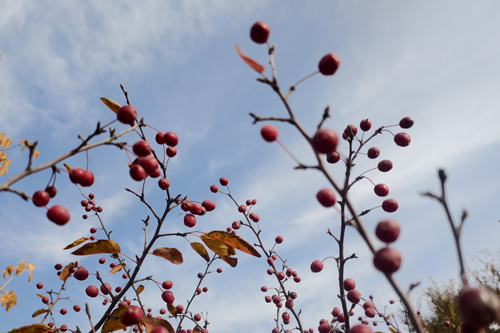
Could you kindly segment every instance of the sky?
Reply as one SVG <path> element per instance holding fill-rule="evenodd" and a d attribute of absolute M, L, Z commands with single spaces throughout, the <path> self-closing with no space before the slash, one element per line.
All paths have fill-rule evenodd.
<path fill-rule="evenodd" d="M 316 70 L 320 58 L 331 51 L 338 54 L 342 62 L 335 76 L 316 75 L 300 84 L 290 98 L 290 105 L 308 133 L 313 133 L 327 105 L 332 115 L 323 125 L 341 134 L 345 127 L 369 117 L 375 127 L 397 124 L 402 117 L 411 116 L 416 124 L 406 132 L 413 138 L 408 148 L 397 147 L 388 132 L 374 139 L 383 159 L 393 160 L 394 167 L 389 173 L 368 172 L 371 181 L 389 185 L 391 197 L 400 202 L 398 211 L 389 215 L 379 208 L 362 218 L 368 231 L 373 234 L 377 221 L 389 217 L 399 221 L 403 233 L 394 245 L 403 255 L 403 267 L 394 275 L 404 290 L 415 281 L 422 283 L 410 296 L 415 307 L 426 311 L 425 289 L 431 278 L 441 285 L 459 276 L 453 240 L 441 206 L 420 194 L 427 191 L 438 192 L 437 169 L 444 168 L 448 175 L 448 195 L 454 216 L 458 219 L 463 208 L 470 212 L 462 234 L 464 253 L 468 263 L 483 249 L 498 250 L 499 212 L 494 209 L 500 196 L 499 163 L 500 56 L 498 2 L 440 1 L 390 1 L 362 2 L 317 0 L 313 2 L 288 1 L 286 5 L 273 1 L 168 1 L 72 2 L 57 0 L 49 4 L 31 0 L 5 0 L 0 7 L 1 55 L 0 68 L 0 131 L 17 143 L 19 139 L 38 140 L 36 165 L 50 161 L 79 145 L 78 136 L 91 134 L 99 120 L 104 125 L 116 118 L 98 99 L 105 96 L 125 105 L 119 83 L 123 84 L 139 114 L 150 125 L 145 134 L 154 141 L 155 130 L 176 132 L 179 137 L 178 155 L 169 161 L 168 172 L 172 192 L 200 201 L 214 200 L 218 209 L 200 218 L 194 229 L 201 231 L 222 230 L 241 217 L 232 202 L 224 195 L 210 193 L 209 186 L 227 176 L 230 190 L 238 202 L 256 198 L 262 241 L 271 248 L 277 235 L 282 235 L 285 241 L 275 249 L 301 277 L 301 283 L 286 282 L 299 295 L 296 301 L 304 326 L 316 329 L 320 318 L 330 319 L 331 308 L 339 305 L 335 261 L 327 258 L 322 273 L 312 274 L 310 262 L 338 255 L 335 242 L 325 233 L 328 228 L 339 233 L 339 213 L 320 206 L 314 195 L 327 184 L 318 172 L 294 170 L 295 163 L 277 144 L 264 142 L 248 113 L 285 118 L 287 112 L 271 88 L 256 81 L 259 75 L 241 61 L 233 48 L 238 43 L 244 53 L 266 66 L 264 74 L 270 76 L 266 45 L 253 44 L 248 33 L 253 23 L 262 19 L 271 27 L 269 42 L 276 45 L 275 58 L 278 80 L 283 89 Z M 104 273 L 113 286 L 124 283 L 119 277 L 111 276 L 97 262 L 99 256 L 75 257 L 61 249 L 97 225 L 96 218 L 82 219 L 81 194 L 64 173 L 57 176 L 58 194 L 50 203 L 65 205 L 73 218 L 64 228 L 47 221 L 44 210 L 5 192 L 1 194 L 1 216 L 0 269 L 25 259 L 36 266 L 31 284 L 24 273 L 7 286 L 18 294 L 18 304 L 7 313 L 0 311 L 0 332 L 38 321 L 30 315 L 42 306 L 35 284 L 42 281 L 48 290 L 60 287 L 53 265 L 77 260 L 90 271 Z M 266 274 L 266 261 L 237 252 L 238 266 L 234 268 L 219 260 L 213 268 L 222 267 L 222 274 L 210 274 L 202 284 L 210 290 L 194 300 L 192 313 L 208 313 L 209 332 L 271 332 L 276 308 L 264 302 L 260 286 L 276 287 L 276 282 Z M 89 151 L 88 163 L 95 176 L 95 184 L 83 192 L 95 194 L 97 204 L 103 207 L 102 219 L 125 254 L 133 256 L 143 245 L 142 220 L 149 212 L 125 187 L 139 192 L 143 186 L 128 177 L 127 154 L 109 146 Z M 197 282 L 196 274 L 206 268 L 203 260 L 181 239 L 162 239 L 160 246 L 177 247 L 184 255 L 184 264 L 177 266 L 155 257 L 145 262 L 142 277 L 173 281 L 175 298 L 182 303 L 192 294 Z M 382 274 L 374 269 L 368 249 L 354 229 L 348 229 L 346 251 L 360 257 L 347 263 L 345 275 L 355 279 L 362 296 L 374 295 L 377 308 L 397 311 L 397 305 L 388 306 L 388 300 L 397 298 Z M 71 305 L 89 303 L 93 319 L 103 310 L 102 298 L 90 299 L 83 293 L 86 286 L 97 282 L 93 276 L 86 281 L 69 281 L 67 297 L 55 306 L 69 308 L 67 316 L 55 315 L 57 323 L 71 323 L 88 332 L 90 326 L 84 312 L 74 313 Z M 296 130 L 287 124 L 275 123 L 280 141 L 304 163 L 314 162 L 311 150 Z M 352 197 L 358 212 L 381 204 L 369 181 L 362 180 L 353 188 Z M 13 187 L 30 194 L 46 186 L 51 174 L 47 170 L 16 183 Z M 18 148 L 7 152 L 12 164 L 1 182 L 24 169 L 28 156 Z M 164 304 L 156 285 L 146 284 L 143 298 L 156 316 Z M 153 181 L 146 181 L 146 199 L 160 211 L 165 197 Z M 192 231 L 183 225 L 180 209 L 169 214 L 167 232 Z M 377 162 L 360 158 L 353 171 L 357 175 L 374 167 Z M 73 167 L 85 167 L 88 158 L 83 153 L 65 162 Z M 344 180 L 342 165 L 333 165 L 330 170 L 338 181 Z M 242 229 L 238 234 L 253 243 L 252 234 Z M 132 134 L 124 138 L 131 146 L 138 138 Z M 347 143 L 341 139 L 338 150 L 346 153 Z M 125 125 L 113 123 L 117 130 L 127 129 Z"/>

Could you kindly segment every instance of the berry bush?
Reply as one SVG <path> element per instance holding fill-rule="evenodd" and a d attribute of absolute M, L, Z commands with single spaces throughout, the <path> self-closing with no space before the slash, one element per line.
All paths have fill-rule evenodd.
<path fill-rule="evenodd" d="M 245 255 L 263 262 L 262 277 L 270 276 L 272 283 L 255 286 L 255 292 L 262 293 L 262 306 L 272 307 L 275 316 L 269 319 L 269 331 L 275 333 L 286 332 L 337 332 L 368 333 L 387 329 L 393 332 L 426 332 L 409 292 L 417 285 L 401 287 L 393 276 L 406 260 L 398 250 L 398 239 L 405 228 L 390 215 L 399 209 L 397 198 L 393 198 L 386 181 L 393 170 L 393 161 L 383 153 L 386 146 L 411 147 L 411 130 L 415 121 L 408 115 L 390 124 L 375 126 L 376 119 L 354 119 L 339 132 L 334 129 L 330 107 L 306 116 L 317 120 L 312 130 L 301 123 L 302 116 L 293 110 L 289 98 L 314 75 L 333 76 L 341 65 L 341 58 L 333 51 L 319 58 L 317 68 L 286 90 L 279 85 L 274 57 L 277 47 L 269 43 L 270 27 L 260 20 L 250 28 L 250 38 L 268 54 L 271 76 L 265 75 L 265 67 L 247 55 L 237 46 L 236 50 L 242 61 L 259 74 L 258 83 L 268 86 L 282 104 L 283 112 L 268 116 L 250 113 L 251 121 L 260 127 L 261 138 L 270 145 L 278 145 L 290 158 L 297 172 L 319 173 L 325 184 L 316 190 L 316 197 L 303 198 L 305 202 L 317 201 L 318 208 L 331 212 L 332 223 L 323 226 L 332 243 L 326 255 L 321 254 L 305 266 L 318 278 L 327 275 L 337 297 L 329 301 L 328 316 L 319 315 L 315 322 L 303 322 L 300 296 L 295 287 L 302 281 L 299 258 L 286 258 L 280 249 L 288 239 L 287 229 L 280 235 L 266 235 L 266 225 L 272 222 L 258 216 L 258 198 L 237 199 L 237 189 L 230 190 L 230 178 L 213 179 L 205 197 L 196 198 L 180 189 L 171 166 L 182 152 L 182 138 L 176 134 L 176 129 L 149 123 L 131 103 L 127 90 L 122 86 L 123 106 L 107 97 L 100 100 L 112 111 L 104 126 L 99 121 L 92 134 L 79 136 L 80 142 L 66 153 L 40 165 L 35 164 L 37 141 L 23 143 L 29 154 L 26 169 L 0 184 L 0 192 L 8 192 L 36 206 L 45 222 L 63 227 L 80 219 L 89 223 L 88 233 L 74 236 L 62 251 L 71 253 L 71 260 L 54 263 L 53 281 L 38 281 L 32 297 L 38 305 L 32 316 L 37 322 L 15 329 L 10 332 L 111 332 L 120 330 L 153 333 L 205 333 L 210 331 L 209 313 L 220 309 L 200 309 L 195 306 L 197 300 L 210 292 L 207 281 L 237 266 Z M 126 168 L 136 186 L 123 190 L 146 211 L 137 229 L 139 244 L 135 253 L 125 252 L 113 236 L 121 230 L 108 224 L 105 214 L 107 207 L 91 189 L 97 177 L 89 166 L 92 159 L 91 151 L 105 147 L 119 149 L 128 160 L 128 164 L 109 162 L 113 168 Z M 467 215 L 464 211 L 459 223 L 452 218 L 446 195 L 447 174 L 439 169 L 440 193 L 423 193 L 443 207 L 454 238 L 463 289 L 458 298 L 461 322 L 444 321 L 443 327 L 452 327 L 458 332 L 481 332 L 500 317 L 500 300 L 491 291 L 474 286 L 468 281 L 460 240 L 462 228 Z M 396 302 L 399 313 L 390 312 L 373 295 L 361 293 L 357 281 L 350 277 L 350 264 L 359 257 L 348 250 L 349 234 L 358 234 L 369 251 L 374 267 L 366 268 L 367 274 L 383 274 L 398 297 Z M 185 286 L 187 280 L 170 280 L 167 272 L 162 276 L 148 275 L 147 266 L 152 260 L 161 260 L 167 271 L 196 259 L 205 263 L 191 274 L 197 278 L 193 286 Z M 81 216 L 71 216 L 68 208 L 58 203 L 58 198 L 65 194 L 58 190 L 61 182 L 71 183 L 82 198 L 75 204 L 81 211 Z M 306 144 L 313 160 L 294 155 L 281 138 L 281 132 L 296 133 Z M 361 184 L 368 184 L 379 203 L 376 207 L 358 207 L 350 194 Z M 19 181 L 50 171 L 45 185 L 28 193 L 15 187 Z M 218 201 L 233 208 L 230 213 L 224 210 L 225 230 L 214 229 L 207 223 L 218 210 Z M 160 309 L 150 307 L 151 300 L 143 292 L 154 288 L 156 297 L 164 302 Z M 384 214 L 371 231 L 365 224 L 373 210 Z M 97 316 L 91 314 L 88 302 L 97 298 L 103 302 Z M 64 319 L 70 310 L 83 318 L 78 326 Z M 72 303 L 74 293 L 85 294 L 89 301 L 81 304 Z M 73 163 L 75 156 L 86 154 L 86 166 Z M 151 196 L 162 197 L 162 205 L 152 204 Z M 12 299 L 3 295 L 2 302 L 12 304 Z M 358 165 L 372 165 L 367 169 L 360 169 Z M 173 223 L 179 215 L 183 223 Z M 13 274 L 9 268 L 3 276 Z M 85 266 L 78 261 L 85 257 Z M 157 188 L 150 192 L 151 183 Z"/>

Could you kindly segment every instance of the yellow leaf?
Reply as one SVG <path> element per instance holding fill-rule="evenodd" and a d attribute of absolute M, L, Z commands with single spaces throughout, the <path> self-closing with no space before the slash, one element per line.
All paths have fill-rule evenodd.
<path fill-rule="evenodd" d="M 11 139 L 2 137 L 1 139 L 0 137 L 0 146 L 3 146 L 4 148 L 8 148 L 8 147 L 12 142 L 12 140 Z"/>
<path fill-rule="evenodd" d="M 115 241 L 109 240 L 98 240 L 98 241 L 90 243 L 85 244 L 81 247 L 73 252 L 71 254 L 78 255 L 86 255 L 106 253 L 120 253 L 121 251 L 119 245 Z"/>
<path fill-rule="evenodd" d="M 31 282 L 33 275 L 32 271 L 31 273 L 30 271 L 29 276 L 28 282 Z"/>
<path fill-rule="evenodd" d="M 8 171 L 8 166 L 9 166 L 11 162 L 10 160 L 5 160 L 7 161 L 2 162 L 2 164 L 0 168 L 0 176 L 1 176 L 7 173 Z"/>
<path fill-rule="evenodd" d="M 76 263 L 69 263 L 69 264 L 65 266 L 61 273 L 59 277 L 61 281 L 65 281 L 69 275 L 70 273 L 70 269 L 78 266 L 77 265 Z"/>
<path fill-rule="evenodd" d="M 49 310 L 47 309 L 39 309 L 35 311 L 32 315 L 33 318 L 36 317 L 41 314 L 49 312 Z"/>
<path fill-rule="evenodd" d="M 194 327 L 192 331 L 192 333 L 201 333 L 201 329 L 198 327 Z"/>
<path fill-rule="evenodd" d="M 264 72 L 264 67 L 255 61 L 244 54 L 242 52 L 238 45 L 235 45 L 236 51 L 245 63 L 255 70 L 260 73 Z"/>
<path fill-rule="evenodd" d="M 6 276 L 11 274 L 14 270 L 14 266 L 10 265 L 8 266 L 7 267 L 7 268 L 3 270 L 3 278 L 7 277 Z"/>
<path fill-rule="evenodd" d="M 0 162 L 2 162 L 2 163 L 7 160 L 7 156 L 5 152 L 1 151 L 0 152 Z"/>
<path fill-rule="evenodd" d="M 153 251 L 153 255 L 155 255 L 163 258 L 175 264 L 182 264 L 183 260 L 181 252 L 174 248 L 169 248 L 166 247 L 162 248 L 157 248 Z"/>
<path fill-rule="evenodd" d="M 90 238 L 84 237 L 82 237 L 76 240 L 72 243 L 66 246 L 63 250 L 66 250 L 72 248 L 81 244 L 89 239 Z"/>
<path fill-rule="evenodd" d="M 26 264 L 25 262 L 22 262 L 18 263 L 18 264 L 16 268 L 15 273 L 17 276 L 21 274 L 24 270 L 26 268 Z"/>
<path fill-rule="evenodd" d="M 0 301 L 1 305 L 6 307 L 6 312 L 13 306 L 17 304 L 17 299 L 16 295 L 13 291 L 9 291 L 9 292 L 1 296 L 0 297 Z"/>
<path fill-rule="evenodd" d="M 177 314 L 177 309 L 173 304 L 167 303 L 167 308 L 169 312 L 172 316 L 176 316 Z"/>
<path fill-rule="evenodd" d="M 5 136 L 5 133 L 0 133 L 0 143 L 2 141 Z"/>
<path fill-rule="evenodd" d="M 397 331 L 397 330 L 391 327 L 388 327 L 388 328 L 392 333 L 396 333 Z"/>
<path fill-rule="evenodd" d="M 206 249 L 204 245 L 198 242 L 192 242 L 191 245 L 192 248 L 203 258 L 208 262 L 210 261 L 210 258 Z"/>
<path fill-rule="evenodd" d="M 111 269 L 110 274 L 113 274 L 119 271 L 123 268 L 123 265 L 121 264 L 119 264 L 115 266 Z"/>
<path fill-rule="evenodd" d="M 34 264 L 27 264 L 28 270 L 30 272 L 32 272 L 33 271 L 35 267 Z"/>
<path fill-rule="evenodd" d="M 68 172 L 71 171 L 71 167 L 68 165 L 64 163 L 65 164 L 63 164 L 66 169 Z"/>
<path fill-rule="evenodd" d="M 127 327 L 121 323 L 120 317 L 121 317 L 128 307 L 128 305 L 126 306 L 121 306 L 112 311 L 112 312 L 109 317 L 104 324 L 101 330 L 102 333 L 106 333 L 111 332 L 118 330 L 123 329 Z"/>
<path fill-rule="evenodd" d="M 121 106 L 119 104 L 112 100 L 104 97 L 101 97 L 100 100 L 111 110 L 115 113 L 117 113 L 118 110 Z"/>
<path fill-rule="evenodd" d="M 142 321 L 146 329 L 146 333 L 148 333 L 155 327 L 160 326 L 166 328 L 169 333 L 175 333 L 175 331 L 169 322 L 163 319 L 161 319 L 150 317 L 144 317 Z"/>
<path fill-rule="evenodd" d="M 203 242 L 214 252 L 221 257 L 225 257 L 229 256 L 234 253 L 234 249 L 226 244 L 216 239 L 211 237 L 207 234 L 203 234 L 200 236 Z"/>
<path fill-rule="evenodd" d="M 38 324 L 33 324 L 20 327 L 12 330 L 7 333 L 41 333 L 45 332 L 50 331 L 50 327 L 44 324 L 36 323 Z"/>
<path fill-rule="evenodd" d="M 41 298 L 45 297 L 45 295 L 41 294 L 35 294 Z"/>
<path fill-rule="evenodd" d="M 218 240 L 233 248 L 237 249 L 248 254 L 258 257 L 261 257 L 260 253 L 259 253 L 248 243 L 240 237 L 229 232 L 223 231 L 213 231 L 208 233 L 209 236 Z"/>
<path fill-rule="evenodd" d="M 137 295 L 141 293 L 142 293 L 143 289 L 144 291 L 144 287 L 143 285 L 139 285 L 136 289 L 136 291 Z"/>

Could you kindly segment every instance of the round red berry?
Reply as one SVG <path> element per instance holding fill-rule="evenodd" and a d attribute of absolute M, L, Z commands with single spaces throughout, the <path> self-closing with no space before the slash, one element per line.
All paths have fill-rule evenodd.
<path fill-rule="evenodd" d="M 335 151 L 337 147 L 338 143 L 338 136 L 333 130 L 329 129 L 322 128 L 316 132 L 312 139 L 312 143 L 314 148 L 320 153 L 326 154 Z"/>
<path fill-rule="evenodd" d="M 40 207 L 46 206 L 50 200 L 50 196 L 48 192 L 47 191 L 39 190 L 35 192 L 32 197 L 32 201 L 35 206 Z"/>
<path fill-rule="evenodd" d="M 262 127 L 261 131 L 261 135 L 265 141 L 270 142 L 272 142 L 276 140 L 278 135 L 278 133 L 277 129 L 273 126 L 269 125 L 266 125 Z"/>
<path fill-rule="evenodd" d="M 379 148 L 375 147 L 370 147 L 367 153 L 368 158 L 373 159 L 377 158 L 380 154 L 380 152 Z"/>
<path fill-rule="evenodd" d="M 389 193 L 389 188 L 384 184 L 378 184 L 374 186 L 374 191 L 377 196 L 384 197 L 388 195 Z"/>
<path fill-rule="evenodd" d="M 382 209 L 386 212 L 390 213 L 395 212 L 398 208 L 398 204 L 396 200 L 392 199 L 387 199 L 383 201 L 382 205 Z"/>
<path fill-rule="evenodd" d="M 380 271 L 387 274 L 391 274 L 397 271 L 400 267 L 402 259 L 400 253 L 396 250 L 392 248 L 386 247 L 377 251 L 374 256 L 373 261 L 375 267 Z"/>
<path fill-rule="evenodd" d="M 414 123 L 413 119 L 410 117 L 404 117 L 406 118 L 402 118 L 399 123 L 400 127 L 404 129 L 407 129 L 412 127 Z"/>
<path fill-rule="evenodd" d="M 311 270 L 314 274 L 315 273 L 321 272 L 324 266 L 322 262 L 323 261 L 318 260 L 314 260 L 311 264 Z"/>
<path fill-rule="evenodd" d="M 327 55 L 323 56 L 318 65 L 319 72 L 324 75 L 333 75 L 336 71 L 338 68 L 340 64 L 340 59 L 337 54 L 333 53 L 328 53 Z"/>
<path fill-rule="evenodd" d="M 267 42 L 270 33 L 270 29 L 268 25 L 264 22 L 263 21 L 259 21 L 255 23 L 251 26 L 250 33 L 250 37 L 252 41 L 258 44 L 263 44 Z"/>
<path fill-rule="evenodd" d="M 175 147 L 178 143 L 178 137 L 175 133 L 171 132 L 167 132 L 166 134 L 165 132 L 163 139 L 164 143 L 168 145 L 168 146 Z"/>
<path fill-rule="evenodd" d="M 152 149 L 149 143 L 149 142 L 142 140 L 134 143 L 133 147 L 133 152 L 137 155 L 142 157 L 150 155 L 152 151 Z"/>
<path fill-rule="evenodd" d="M 383 220 L 378 223 L 376 228 L 375 233 L 377 237 L 380 240 L 386 243 L 391 243 L 395 241 L 396 241 L 399 236 L 400 232 L 400 227 L 398 223 L 396 221 L 392 220 Z"/>
<path fill-rule="evenodd" d="M 126 105 L 117 110 L 117 118 L 120 122 L 124 124 L 128 124 L 132 126 L 134 125 L 134 122 L 137 116 L 137 111 L 134 107 L 129 105 Z"/>
<path fill-rule="evenodd" d="M 70 215 L 67 209 L 64 207 L 60 205 L 53 205 L 47 212 L 47 218 L 51 221 L 58 225 L 65 225 L 70 219 Z"/>
<path fill-rule="evenodd" d="M 317 193 L 316 197 L 320 204 L 324 206 L 325 207 L 331 207 L 335 205 L 336 201 L 335 195 L 333 191 L 331 189 L 327 188 L 323 188 Z"/>

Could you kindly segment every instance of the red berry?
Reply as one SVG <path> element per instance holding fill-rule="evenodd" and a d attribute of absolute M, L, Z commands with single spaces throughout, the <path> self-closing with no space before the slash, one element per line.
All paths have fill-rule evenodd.
<path fill-rule="evenodd" d="M 337 54 L 333 53 L 329 53 L 323 57 L 320 61 L 318 65 L 319 72 L 324 75 L 333 75 L 336 71 L 338 68 L 340 64 L 340 59 Z"/>
<path fill-rule="evenodd" d="M 202 202 L 202 206 L 207 210 L 205 211 L 212 211 L 214 210 L 216 206 L 215 207 L 215 203 L 210 200 L 205 200 Z"/>
<path fill-rule="evenodd" d="M 283 280 L 285 278 L 285 274 L 283 272 L 279 272 L 277 273 L 277 277 L 279 280 Z"/>
<path fill-rule="evenodd" d="M 340 313 L 340 309 L 338 307 L 334 307 L 331 313 L 333 315 L 331 316 L 338 317 Z"/>
<path fill-rule="evenodd" d="M 356 304 L 360 301 L 361 297 L 359 290 L 353 289 L 347 292 L 347 298 L 351 303 L 355 303 Z"/>
<path fill-rule="evenodd" d="M 346 278 L 348 279 L 345 279 L 343 285 L 344 283 L 344 290 L 347 291 L 353 290 L 355 288 L 356 284 L 354 280 L 350 278 Z"/>
<path fill-rule="evenodd" d="M 176 308 L 177 314 L 181 314 L 182 313 L 184 309 L 182 305 L 180 305 L 180 304 L 176 306 Z"/>
<path fill-rule="evenodd" d="M 193 203 L 190 209 L 190 212 L 194 215 L 200 215 L 202 210 L 202 206 L 201 206 L 197 204 Z"/>
<path fill-rule="evenodd" d="M 80 182 L 81 186 L 86 187 L 92 186 L 94 182 L 94 177 L 93 173 L 89 170 L 86 170 L 84 176 L 81 180 Z"/>
<path fill-rule="evenodd" d="M 104 264 L 105 262 L 105 258 L 100 258 L 99 261 L 100 264 Z"/>
<path fill-rule="evenodd" d="M 169 188 L 170 184 L 168 180 L 166 179 L 168 178 L 163 178 L 158 181 L 158 187 L 159 185 L 160 189 L 165 190 L 168 188 Z"/>
<path fill-rule="evenodd" d="M 281 244 L 283 241 L 283 236 L 280 235 L 275 238 L 275 242 L 278 244 Z"/>
<path fill-rule="evenodd" d="M 377 251 L 374 256 L 373 261 L 375 267 L 380 271 L 387 274 L 391 274 L 395 272 L 400 268 L 401 262 L 401 256 L 399 252 L 392 248 L 386 247 Z"/>
<path fill-rule="evenodd" d="M 134 143 L 133 147 L 133 152 L 137 155 L 142 157 L 147 156 L 151 154 L 152 149 L 149 143 L 149 142 L 142 140 Z"/>
<path fill-rule="evenodd" d="M 360 126 L 361 130 L 365 131 L 365 132 L 369 130 L 370 130 L 372 125 L 370 120 L 368 119 L 364 119 L 360 122 Z"/>
<path fill-rule="evenodd" d="M 335 195 L 333 191 L 331 189 L 327 188 L 323 188 L 317 193 L 316 197 L 320 204 L 324 206 L 325 207 L 331 207 L 335 205 L 336 201 Z"/>
<path fill-rule="evenodd" d="M 394 137 L 394 141 L 398 146 L 405 147 L 409 145 L 411 140 L 411 138 L 407 133 L 401 132 L 399 133 L 397 133 Z"/>
<path fill-rule="evenodd" d="M 249 218 L 254 222 L 256 223 L 260 221 L 260 217 L 255 213 L 253 213 L 253 212 L 249 214 Z"/>
<path fill-rule="evenodd" d="M 167 303 L 172 304 L 175 300 L 175 298 L 172 292 L 168 290 L 167 290 L 162 293 L 162 299 Z"/>
<path fill-rule="evenodd" d="M 74 276 L 76 280 L 82 281 L 88 278 L 89 274 L 89 273 L 83 266 L 79 266 L 74 273 Z"/>
<path fill-rule="evenodd" d="M 240 223 L 238 221 L 234 221 L 232 224 L 232 228 L 237 230 L 238 229 L 240 228 Z"/>
<path fill-rule="evenodd" d="M 226 177 L 221 177 L 219 180 L 219 181 L 222 186 L 226 186 L 228 185 L 228 181 Z"/>
<path fill-rule="evenodd" d="M 196 217 L 194 215 L 190 214 L 186 214 L 184 217 L 184 222 L 185 226 L 186 226 L 191 228 L 195 226 L 196 222 Z"/>
<path fill-rule="evenodd" d="M 165 132 L 163 139 L 164 143 L 168 145 L 168 146 L 175 147 L 178 143 L 178 138 L 176 134 L 172 132 L 167 132 L 166 134 Z"/>
<path fill-rule="evenodd" d="M 318 326 L 318 329 L 319 333 L 329 333 L 331 329 L 331 325 L 328 322 L 324 322 Z"/>
<path fill-rule="evenodd" d="M 220 268 L 217 268 L 217 271 L 216 269 L 217 273 L 222 273 L 222 268 L 218 267 Z"/>
<path fill-rule="evenodd" d="M 497 320 L 500 316 L 500 301 L 497 295 L 484 289 L 468 287 L 470 288 L 464 288 L 460 293 L 458 299 L 458 305 L 461 315 L 461 317 L 465 324 L 484 327 L 487 326 Z"/>
<path fill-rule="evenodd" d="M 382 241 L 386 243 L 391 243 L 395 241 L 396 241 L 399 236 L 400 232 L 400 227 L 398 223 L 396 221 L 392 220 L 383 220 L 378 223 L 375 232 L 376 236 Z"/>
<path fill-rule="evenodd" d="M 337 317 L 337 321 L 342 323 L 346 320 L 345 319 L 344 313 L 340 313 Z"/>
<path fill-rule="evenodd" d="M 58 263 L 53 267 L 57 270 L 61 270 L 62 268 L 62 264 Z"/>
<path fill-rule="evenodd" d="M 165 281 L 163 281 L 162 286 L 165 289 L 171 289 L 173 286 L 173 282 L 169 280 Z"/>
<path fill-rule="evenodd" d="M 137 325 L 142 319 L 144 315 L 140 307 L 132 305 L 133 306 L 129 306 L 120 318 L 121 323 L 126 326 Z"/>
<path fill-rule="evenodd" d="M 45 190 L 48 194 L 49 194 L 50 198 L 54 198 L 56 196 L 57 192 L 56 188 L 53 186 L 47 186 Z"/>
<path fill-rule="evenodd" d="M 451 325 L 450 321 L 445 321 L 444 324 L 445 327 L 450 327 Z"/>
<path fill-rule="evenodd" d="M 193 317 L 194 320 L 196 321 L 200 321 L 201 319 L 201 315 L 199 314 L 195 314 Z"/>
<path fill-rule="evenodd" d="M 48 304 L 49 302 L 49 298 L 48 297 L 44 297 L 43 296 L 42 301 L 44 304 Z"/>
<path fill-rule="evenodd" d="M 333 152 L 328 153 L 326 157 L 327 161 L 327 162 L 332 164 L 337 163 L 340 159 L 340 155 L 337 151 L 333 151 Z"/>
<path fill-rule="evenodd" d="M 153 328 L 150 332 L 151 333 L 168 333 L 168 330 L 165 328 L 161 326 L 157 326 Z"/>
<path fill-rule="evenodd" d="M 261 131 L 261 135 L 265 141 L 270 142 L 272 142 L 276 140 L 278 135 L 278 133 L 277 129 L 273 126 L 269 125 L 266 125 L 262 127 Z"/>
<path fill-rule="evenodd" d="M 355 125 L 351 124 L 349 124 L 345 130 L 344 129 L 343 136 L 344 140 L 348 140 L 346 139 L 353 137 L 357 134 L 357 129 Z"/>
<path fill-rule="evenodd" d="M 60 311 L 61 315 L 63 315 L 67 314 L 67 309 L 66 308 L 62 308 Z"/>
<path fill-rule="evenodd" d="M 37 283 L 36 287 L 38 288 L 36 289 L 42 289 L 43 288 L 43 284 L 41 283 Z"/>
<path fill-rule="evenodd" d="M 81 309 L 81 307 L 77 304 L 76 303 L 73 307 L 73 309 L 75 312 L 79 312 Z"/>
<path fill-rule="evenodd" d="M 376 147 L 372 147 L 368 150 L 367 154 L 368 158 L 373 159 L 377 158 L 380 154 L 380 150 Z"/>
<path fill-rule="evenodd" d="M 129 171 L 131 178 L 135 180 L 136 181 L 141 181 L 145 179 L 147 175 L 145 170 L 141 165 L 135 164 L 131 166 Z"/>
<path fill-rule="evenodd" d="M 48 192 L 41 190 L 39 190 L 35 192 L 32 197 L 32 201 L 35 206 L 40 207 L 46 206 L 50 200 L 50 196 Z"/>
<path fill-rule="evenodd" d="M 157 170 L 159 165 L 158 161 L 154 156 L 150 155 L 146 156 L 139 159 L 139 165 L 143 167 L 146 173 L 152 173 L 156 171 L 154 170 Z"/>
<path fill-rule="evenodd" d="M 89 285 L 86 289 L 86 294 L 90 297 L 97 297 L 99 293 L 99 289 L 95 286 L 93 285 Z"/>
<path fill-rule="evenodd" d="M 370 333 L 374 332 L 370 329 L 370 327 L 365 325 L 359 324 L 352 327 L 351 328 L 349 332 L 352 333 Z"/>
<path fill-rule="evenodd" d="M 389 190 L 388 187 L 384 184 L 378 184 L 374 186 L 374 191 L 377 196 L 384 197 L 388 195 L 389 194 Z"/>
<path fill-rule="evenodd" d="M 382 205 L 382 209 L 386 212 L 390 213 L 395 212 L 398 208 L 398 204 L 396 200 L 392 199 L 387 199 L 383 201 Z"/>
<path fill-rule="evenodd" d="M 365 315 L 370 318 L 374 318 L 376 314 L 376 312 L 374 308 L 366 308 L 365 311 Z"/>
<path fill-rule="evenodd" d="M 252 41 L 258 44 L 263 44 L 267 42 L 270 33 L 270 29 L 268 25 L 264 22 L 263 21 L 259 21 L 255 23 L 254 23 L 250 30 L 250 37 Z"/>
<path fill-rule="evenodd" d="M 168 147 L 166 150 L 166 152 L 167 156 L 171 158 L 175 157 L 177 153 L 177 149 L 174 147 Z"/>
<path fill-rule="evenodd" d="M 335 151 L 337 147 L 338 143 L 338 136 L 333 130 L 322 128 L 316 132 L 312 139 L 312 143 L 314 148 L 320 153 L 326 154 Z"/>
<path fill-rule="evenodd" d="M 393 166 L 393 163 L 389 160 L 383 160 L 379 162 L 378 167 L 379 171 L 383 172 L 387 172 L 391 170 Z"/>
<path fill-rule="evenodd" d="M 67 209 L 64 207 L 60 205 L 53 205 L 47 212 L 47 218 L 51 221 L 58 225 L 65 225 L 70 219 L 70 215 Z"/>
<path fill-rule="evenodd" d="M 407 129 L 412 127 L 414 123 L 413 119 L 410 117 L 406 117 L 402 119 L 401 119 L 399 123 L 400 127 L 404 129 Z"/>
<path fill-rule="evenodd" d="M 164 133 L 160 132 L 158 132 L 155 137 L 155 140 L 158 144 L 163 145 L 164 143 L 163 136 L 164 138 Z"/>
<path fill-rule="evenodd" d="M 217 193 L 218 191 L 218 186 L 214 184 L 215 185 L 211 185 L 210 187 L 210 191 L 214 193 Z"/>
<path fill-rule="evenodd" d="M 69 171 L 69 173 L 70 181 L 75 184 L 79 184 L 81 183 L 85 176 L 85 170 L 84 170 L 81 168 L 74 168 Z"/>
<path fill-rule="evenodd" d="M 128 124 L 132 126 L 134 125 L 134 122 L 137 116 L 137 111 L 134 107 L 129 105 L 126 105 L 117 110 L 117 118 L 120 122 L 124 124 Z"/>
<path fill-rule="evenodd" d="M 372 302 L 368 301 L 366 302 L 364 302 L 363 307 L 364 311 L 365 310 L 369 308 L 374 308 L 374 304 Z"/>
<path fill-rule="evenodd" d="M 246 206 L 244 205 L 239 205 L 238 208 L 238 212 L 243 213 L 247 212 L 246 211 Z"/>
<path fill-rule="evenodd" d="M 104 283 L 104 285 L 101 284 L 100 289 L 102 293 L 102 294 L 107 295 L 109 294 L 108 290 L 110 291 L 112 290 L 111 286 L 107 283 Z"/>
<path fill-rule="evenodd" d="M 311 270 L 313 273 L 317 273 L 321 271 L 322 271 L 324 265 L 323 265 L 322 261 L 318 260 L 314 260 L 311 264 Z"/>

